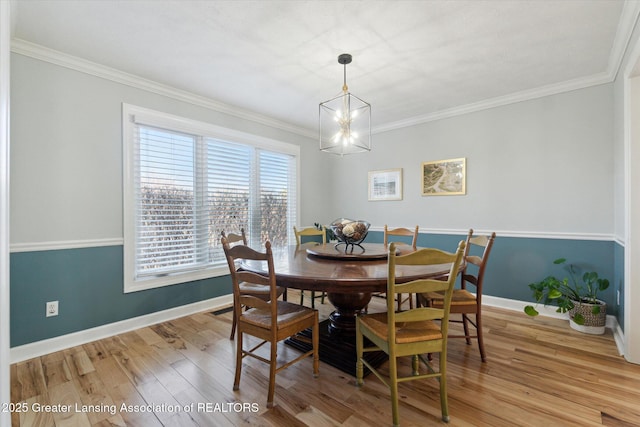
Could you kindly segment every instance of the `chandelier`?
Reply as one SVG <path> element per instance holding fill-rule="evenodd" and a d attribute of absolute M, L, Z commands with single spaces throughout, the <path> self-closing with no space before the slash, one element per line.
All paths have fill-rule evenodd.
<path fill-rule="evenodd" d="M 335 97 L 319 104 L 319 116 L 320 150 L 331 153 L 341 155 L 363 152 L 371 150 L 371 130 L 370 126 L 371 112 L 371 105 L 349 92 L 346 80 L 346 65 L 352 62 L 352 56 L 348 54 L 340 54 L 337 61 L 344 66 L 344 81 L 341 93 Z"/>

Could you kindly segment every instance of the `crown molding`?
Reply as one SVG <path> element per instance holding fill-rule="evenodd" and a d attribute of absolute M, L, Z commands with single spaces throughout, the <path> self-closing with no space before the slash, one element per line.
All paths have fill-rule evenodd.
<path fill-rule="evenodd" d="M 574 79 L 529 90 L 522 91 L 473 103 L 393 122 L 372 128 L 372 134 L 380 133 L 443 119 L 506 105 L 585 88 L 602 84 L 610 83 L 614 81 L 620 68 L 640 14 L 640 2 L 627 0 L 624 3 L 615 37 L 610 53 L 607 70 L 603 72 L 582 78 Z"/>
<path fill-rule="evenodd" d="M 616 79 L 618 73 L 623 62 L 624 57 L 630 44 L 632 35 L 640 16 L 640 2 L 636 1 L 625 0 L 614 40 L 610 54 L 608 72 L 612 77 L 612 81 Z"/>
<path fill-rule="evenodd" d="M 165 85 L 131 74 L 20 39 L 14 38 L 11 43 L 12 52 L 78 71 L 192 104 L 295 134 L 315 139 L 317 135 L 316 130 L 301 127 L 192 93 Z M 640 14 L 640 2 L 627 0 L 624 3 L 609 59 L 606 71 L 589 76 L 527 90 L 409 118 L 372 127 L 372 134 L 376 134 L 484 110 L 594 86 L 613 82 L 617 76 Z"/>
<path fill-rule="evenodd" d="M 11 42 L 11 52 L 74 70 L 118 83 L 157 94 L 229 115 L 306 137 L 317 138 L 317 132 L 250 111 L 198 95 L 115 69 L 20 39 L 14 38 Z"/>
<path fill-rule="evenodd" d="M 317 137 L 317 131 L 297 126 L 211 99 L 182 90 L 77 57 L 20 39 L 14 38 L 11 43 L 11 51 L 15 53 L 125 85 L 157 94 L 205 108 L 313 139 Z M 612 82 L 611 72 L 607 72 L 581 79 L 578 79 L 494 98 L 389 123 L 372 128 L 372 134 L 380 133 L 483 110 L 601 84 Z"/>
<path fill-rule="evenodd" d="M 576 79 L 510 94 L 435 112 L 398 121 L 392 122 L 371 129 L 373 134 L 380 133 L 443 119 L 485 110 L 493 108 L 544 97 L 612 82 L 613 79 L 609 72 L 604 72 L 587 77 Z"/>

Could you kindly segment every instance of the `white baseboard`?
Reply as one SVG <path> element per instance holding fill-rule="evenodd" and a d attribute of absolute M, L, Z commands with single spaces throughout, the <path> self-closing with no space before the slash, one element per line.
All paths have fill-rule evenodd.
<path fill-rule="evenodd" d="M 615 323 L 615 326 L 612 326 L 613 335 L 618 349 L 619 355 L 624 356 L 625 341 L 624 332 L 618 323 L 615 317 L 613 319 L 613 323 Z M 614 316 L 607 316 L 607 327 L 609 327 L 609 318 Z"/>
<path fill-rule="evenodd" d="M 511 310 L 520 312 L 522 313 L 526 305 L 531 305 L 531 302 L 522 301 L 484 295 L 482 300 L 484 305 Z M 606 328 L 610 328 L 612 330 L 615 343 L 620 355 L 624 355 L 624 334 L 615 316 L 611 315 L 607 315 L 606 324 Z M 567 313 L 559 313 L 556 311 L 557 307 L 540 305 L 535 308 L 541 314 L 539 315 L 562 319 L 569 319 Z"/>
<path fill-rule="evenodd" d="M 134 330 L 181 317 L 204 311 L 212 311 L 231 306 L 233 302 L 232 294 L 222 296 L 145 315 L 108 324 L 93 328 L 11 348 L 10 353 L 10 363 L 15 363 L 76 346 Z"/>
<path fill-rule="evenodd" d="M 15 363 L 101 339 L 177 318 L 204 311 L 213 311 L 232 305 L 232 295 L 230 294 L 211 299 L 117 322 L 61 336 L 11 348 L 10 353 L 10 362 Z M 525 306 L 531 304 L 530 302 L 495 297 L 484 295 L 483 304 L 494 307 L 516 311 L 522 313 Z M 620 355 L 624 355 L 624 334 L 614 315 L 607 315 L 607 325 L 613 332 L 615 342 Z M 537 306 L 540 315 L 568 320 L 568 314 L 556 312 L 554 307 Z"/>

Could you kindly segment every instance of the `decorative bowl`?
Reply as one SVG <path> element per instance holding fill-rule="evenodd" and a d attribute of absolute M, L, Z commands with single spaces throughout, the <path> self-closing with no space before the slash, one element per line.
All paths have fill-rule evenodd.
<path fill-rule="evenodd" d="M 361 220 L 354 220 L 346 218 L 341 218 L 333 221 L 329 226 L 335 235 L 339 242 L 336 247 L 341 244 L 345 244 L 346 246 L 345 250 L 350 245 L 355 245 L 359 246 L 363 242 L 367 235 L 370 224 L 369 222 Z"/>

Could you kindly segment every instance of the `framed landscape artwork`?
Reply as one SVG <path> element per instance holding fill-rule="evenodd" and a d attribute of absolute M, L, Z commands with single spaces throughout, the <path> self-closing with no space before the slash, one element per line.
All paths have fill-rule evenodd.
<path fill-rule="evenodd" d="M 368 200 L 375 201 L 402 200 L 402 168 L 397 169 L 393 169 L 374 171 L 370 171 L 368 174 Z"/>
<path fill-rule="evenodd" d="M 456 159 L 442 160 L 422 163 L 422 196 L 449 195 L 461 195 L 466 194 L 466 158 L 458 158 Z"/>

